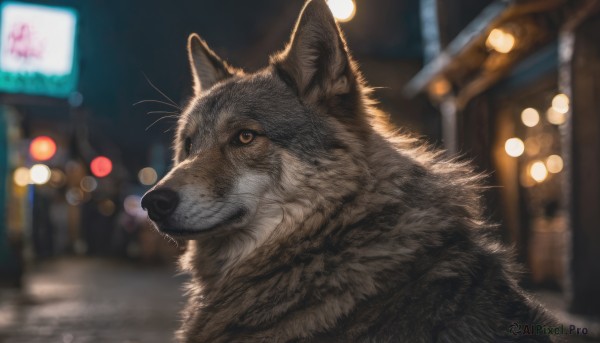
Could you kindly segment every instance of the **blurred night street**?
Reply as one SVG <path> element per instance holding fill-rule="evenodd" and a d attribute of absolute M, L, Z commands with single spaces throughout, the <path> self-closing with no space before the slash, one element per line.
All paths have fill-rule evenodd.
<path fill-rule="evenodd" d="M 23 343 L 50 343 L 117 342 L 121 343 L 150 342 L 170 342 L 179 323 L 179 312 L 183 303 L 183 286 L 184 276 L 177 276 L 173 267 L 158 267 L 100 259 L 77 258 L 79 259 L 62 259 L 51 262 L 42 263 L 28 274 L 25 281 L 26 286 L 21 295 L 14 291 L 0 290 L 0 342 Z"/>

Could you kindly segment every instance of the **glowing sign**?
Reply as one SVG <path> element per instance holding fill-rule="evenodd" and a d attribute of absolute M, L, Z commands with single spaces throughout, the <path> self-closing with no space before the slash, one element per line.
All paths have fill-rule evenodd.
<path fill-rule="evenodd" d="M 44 6 L 14 2 L 4 2 L 0 8 L 0 90 L 15 93 L 26 93 L 62 97 L 66 97 L 75 89 L 77 72 L 75 54 L 75 41 L 77 21 L 77 15 L 75 11 L 69 8 Z"/>

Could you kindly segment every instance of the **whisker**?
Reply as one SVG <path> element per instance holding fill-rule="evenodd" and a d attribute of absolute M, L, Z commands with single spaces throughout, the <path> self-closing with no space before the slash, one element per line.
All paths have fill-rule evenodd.
<path fill-rule="evenodd" d="M 179 248 L 179 243 L 174 239 L 167 235 L 163 235 L 163 237 L 167 239 L 167 241 L 174 244 L 175 248 Z"/>
<path fill-rule="evenodd" d="M 181 114 L 179 112 L 163 111 L 152 111 L 145 113 L 148 114 L 170 114 L 177 115 Z"/>
<path fill-rule="evenodd" d="M 177 106 L 177 104 L 157 87 L 153 84 L 145 73 L 143 73 L 144 76 L 147 81 L 151 86 L 153 88 L 164 97 L 172 104 L 176 106 Z"/>
<path fill-rule="evenodd" d="M 136 106 L 143 103 L 149 103 L 147 102 L 153 103 L 157 103 L 173 107 L 179 110 L 181 110 L 181 108 L 180 107 L 173 104 L 157 100 L 149 99 L 145 100 L 142 100 L 137 102 L 132 105 L 135 106 Z"/>
<path fill-rule="evenodd" d="M 168 119 L 177 118 L 173 116 L 164 116 L 162 117 L 161 117 L 156 120 L 147 127 L 146 127 L 145 131 L 146 131 L 154 125 L 160 121 L 164 119 Z"/>

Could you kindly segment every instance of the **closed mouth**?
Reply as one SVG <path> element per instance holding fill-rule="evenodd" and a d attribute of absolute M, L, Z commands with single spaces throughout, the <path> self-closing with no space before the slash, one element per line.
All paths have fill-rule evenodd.
<path fill-rule="evenodd" d="M 224 220 L 208 228 L 200 230 L 175 228 L 174 227 L 158 225 L 160 231 L 169 235 L 183 237 L 188 236 L 201 235 L 205 234 L 212 233 L 228 225 L 240 220 L 246 215 L 247 211 L 245 208 L 240 208 L 240 209 Z"/>

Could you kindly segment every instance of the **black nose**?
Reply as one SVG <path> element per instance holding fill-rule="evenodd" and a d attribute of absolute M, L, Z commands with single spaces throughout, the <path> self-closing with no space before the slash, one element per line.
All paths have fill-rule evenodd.
<path fill-rule="evenodd" d="M 142 208 L 148 211 L 149 218 L 155 221 L 162 221 L 168 218 L 175 210 L 179 202 L 179 198 L 176 192 L 170 189 L 160 189 L 154 190 L 144 195 L 141 202 Z"/>

